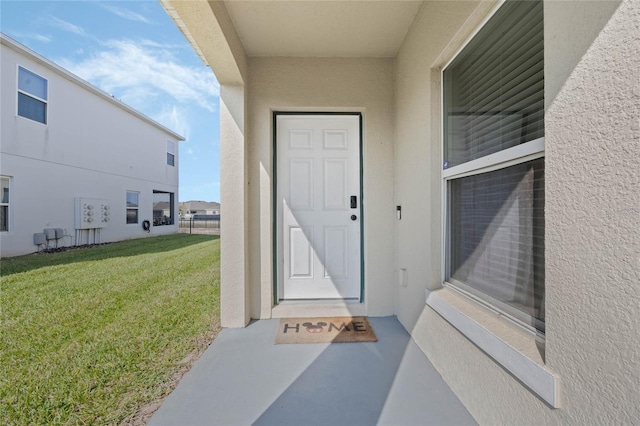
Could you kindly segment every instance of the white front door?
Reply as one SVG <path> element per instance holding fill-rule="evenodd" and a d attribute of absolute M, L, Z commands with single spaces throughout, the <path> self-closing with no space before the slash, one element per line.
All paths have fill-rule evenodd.
<path fill-rule="evenodd" d="M 276 118 L 276 166 L 277 170 L 276 201 L 277 217 L 276 221 L 278 299 L 361 299 L 361 218 L 360 115 L 300 115 L 278 114 Z"/>

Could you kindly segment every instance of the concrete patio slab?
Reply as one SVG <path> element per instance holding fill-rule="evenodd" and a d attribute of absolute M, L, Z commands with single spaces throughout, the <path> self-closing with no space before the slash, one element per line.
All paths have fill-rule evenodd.
<path fill-rule="evenodd" d="M 372 425 L 466 425 L 477 424 L 395 317 L 369 318 L 379 342 L 366 343 L 304 344 L 274 345 L 274 339 L 280 320 L 257 321 L 242 329 L 224 329 L 151 419 L 150 425 Z"/>

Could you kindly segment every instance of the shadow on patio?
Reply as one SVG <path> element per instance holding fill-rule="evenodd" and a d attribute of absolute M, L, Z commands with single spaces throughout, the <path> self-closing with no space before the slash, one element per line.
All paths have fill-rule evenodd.
<path fill-rule="evenodd" d="M 150 425 L 214 425 L 371 425 L 375 424 L 416 425 L 476 424 L 470 415 L 395 317 L 368 318 L 379 340 L 373 343 L 274 345 L 279 320 L 264 320 L 252 323 L 245 329 L 224 329 L 150 421 Z"/>

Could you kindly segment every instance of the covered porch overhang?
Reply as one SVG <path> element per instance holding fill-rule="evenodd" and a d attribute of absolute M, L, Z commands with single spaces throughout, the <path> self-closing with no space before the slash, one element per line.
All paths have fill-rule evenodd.
<path fill-rule="evenodd" d="M 224 327 L 243 327 L 252 319 L 282 316 L 355 315 L 381 316 L 397 314 L 394 304 L 395 268 L 394 178 L 395 92 L 398 78 L 395 67 L 399 52 L 419 11 L 423 8 L 439 23 L 436 32 L 453 22 L 457 25 L 472 16 L 480 17 L 498 2 L 461 2 L 387 1 L 203 1 L 161 0 L 163 6 L 203 60 L 212 69 L 220 84 L 221 206 L 224 221 L 221 244 L 221 320 Z M 364 114 L 364 196 L 366 200 L 364 239 L 364 303 L 307 303 L 303 306 L 274 304 L 274 272 L 272 174 L 273 153 L 269 146 L 273 129 L 269 115 L 275 111 L 356 112 Z"/>

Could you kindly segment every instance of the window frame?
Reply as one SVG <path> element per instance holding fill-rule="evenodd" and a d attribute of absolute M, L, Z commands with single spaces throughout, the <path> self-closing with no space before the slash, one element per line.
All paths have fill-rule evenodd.
<path fill-rule="evenodd" d="M 46 78 L 24 66 L 17 64 L 16 81 L 16 116 L 46 126 L 48 125 L 49 100 L 49 79 Z M 20 71 L 21 69 L 38 77 L 44 80 L 46 85 L 45 91 L 46 99 L 43 99 L 38 96 L 24 90 L 20 89 Z M 20 114 L 19 111 L 20 94 L 21 94 L 44 104 L 44 122 L 39 121 L 29 117 Z"/>
<path fill-rule="evenodd" d="M 544 333 L 535 327 L 531 317 L 504 303 L 494 299 L 490 296 L 473 289 L 469 286 L 454 279 L 446 280 L 449 274 L 451 249 L 450 228 L 450 221 L 451 213 L 450 209 L 449 182 L 462 178 L 499 170 L 545 157 L 545 136 L 454 166 L 445 168 L 446 144 L 446 135 L 445 120 L 446 116 L 445 81 L 445 72 L 448 68 L 495 15 L 509 0 L 501 0 L 440 69 L 440 143 L 441 201 L 441 281 L 442 285 L 469 298 L 496 313 L 503 316 L 518 326 L 539 337 L 544 339 Z"/>
<path fill-rule="evenodd" d="M 176 145 L 175 141 L 167 140 L 167 144 L 166 148 L 167 152 L 167 165 L 170 166 L 175 167 L 176 154 L 175 153 L 176 149 Z M 169 160 L 171 157 L 171 161 Z"/>
<path fill-rule="evenodd" d="M 0 194 L 0 208 L 6 207 L 6 230 L 2 230 L 0 227 L 0 233 L 10 233 L 12 228 L 11 223 L 12 216 L 11 211 L 11 199 L 12 189 L 11 191 L 12 181 L 11 176 L 0 175 L 0 180 L 7 180 L 8 196 L 8 200 L 5 204 L 2 194 Z"/>
<path fill-rule="evenodd" d="M 177 224 L 176 219 L 175 209 L 176 205 L 175 200 L 175 192 L 158 190 L 152 190 L 153 197 L 156 194 L 169 194 L 169 208 L 170 214 L 168 218 L 171 223 L 161 223 L 165 219 L 159 220 L 155 214 L 155 198 L 152 202 L 152 210 L 153 226 L 173 226 Z"/>
<path fill-rule="evenodd" d="M 125 197 L 125 219 L 126 225 L 136 225 L 140 223 L 139 211 L 140 211 L 140 191 L 127 190 Z M 130 207 L 128 204 L 128 198 L 129 194 L 136 194 L 137 200 L 137 207 Z M 131 211 L 136 210 L 136 222 L 128 222 L 128 213 L 131 209 Z"/>

